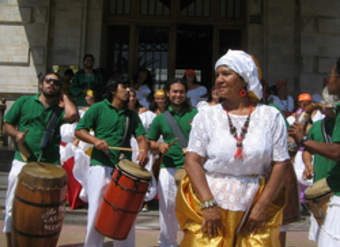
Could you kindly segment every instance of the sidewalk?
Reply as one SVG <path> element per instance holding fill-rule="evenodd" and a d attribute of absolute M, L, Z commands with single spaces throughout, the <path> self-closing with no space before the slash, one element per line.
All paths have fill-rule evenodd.
<path fill-rule="evenodd" d="M 82 247 L 85 236 L 86 226 L 80 225 L 75 225 L 68 224 L 64 225 L 58 241 L 58 247 Z M 152 230 L 136 229 L 136 247 L 158 247 L 157 240 L 159 234 L 159 230 Z M 287 238 L 286 247 L 316 247 L 317 245 L 313 242 L 308 239 L 308 232 L 287 232 Z M 0 246 L 6 247 L 6 244 L 5 236 L 2 232 L 0 235 Z M 112 246 L 112 240 L 107 238 L 104 247 Z M 182 233 L 179 231 L 178 238 L 178 244 L 182 237 Z M 2 229 L 3 221 L 0 221 L 0 226 Z"/>

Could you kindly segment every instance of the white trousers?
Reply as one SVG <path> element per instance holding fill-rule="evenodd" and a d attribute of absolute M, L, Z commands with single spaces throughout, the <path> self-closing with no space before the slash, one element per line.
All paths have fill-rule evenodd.
<path fill-rule="evenodd" d="M 111 173 L 113 169 L 111 168 L 98 165 L 90 166 L 88 173 L 88 179 L 87 183 L 88 189 L 88 215 L 87 232 L 84 247 L 102 247 L 104 242 L 104 236 L 95 229 L 96 219 L 98 214 L 102 199 L 105 193 L 105 191 L 111 180 Z M 131 247 L 135 246 L 135 227 L 134 224 L 126 240 L 119 241 L 117 240 L 114 241 L 114 247 Z"/>
<path fill-rule="evenodd" d="M 176 168 L 161 168 L 160 170 L 158 186 L 159 204 L 160 229 L 160 234 L 159 241 L 160 247 L 177 247 L 178 245 L 176 241 L 177 239 L 177 233 L 179 228 L 175 212 L 175 208 L 177 189 L 174 176 L 177 170 Z"/>
<path fill-rule="evenodd" d="M 3 232 L 6 233 L 10 233 L 11 231 L 12 220 L 13 204 L 16 189 L 18 181 L 18 176 L 22 169 L 27 163 L 16 160 L 12 161 L 11 169 L 8 176 L 8 186 L 6 196 L 5 210 L 5 214 Z"/>
<path fill-rule="evenodd" d="M 340 245 L 340 196 L 337 196 L 333 195 L 330 199 L 324 223 L 323 224 L 320 228 L 320 231 L 318 239 L 317 238 L 318 247 L 339 247 Z"/>

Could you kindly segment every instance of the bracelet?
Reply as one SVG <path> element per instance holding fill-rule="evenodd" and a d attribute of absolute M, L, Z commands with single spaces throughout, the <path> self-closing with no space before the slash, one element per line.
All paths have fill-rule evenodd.
<path fill-rule="evenodd" d="M 207 201 L 201 202 L 201 208 L 204 209 L 210 208 L 218 205 L 217 204 L 217 203 L 215 199 L 212 199 Z"/>

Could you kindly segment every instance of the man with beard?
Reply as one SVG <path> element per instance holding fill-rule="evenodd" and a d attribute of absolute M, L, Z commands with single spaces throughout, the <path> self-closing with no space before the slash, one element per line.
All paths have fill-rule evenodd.
<path fill-rule="evenodd" d="M 340 240 L 338 236 L 340 236 L 340 229 L 339 225 L 340 219 L 340 103 L 338 103 L 335 108 L 336 115 L 333 127 L 328 127 L 330 139 L 327 143 L 309 139 L 308 136 L 304 136 L 304 131 L 303 126 L 296 123 L 289 128 L 289 134 L 294 137 L 295 141 L 311 153 L 323 156 L 327 159 L 325 163 L 323 163 L 325 173 L 322 175 L 327 177 L 326 180 L 328 185 L 333 193 L 328 203 L 328 206 L 324 222 L 321 226 L 317 242 L 319 247 L 331 247 L 340 246 Z M 340 96 L 340 59 L 339 57 L 336 63 L 333 67 L 332 66 L 328 87 L 329 94 Z"/>
<path fill-rule="evenodd" d="M 86 54 L 83 59 L 83 69 L 79 70 L 75 75 L 69 88 L 69 90 L 76 103 L 77 106 L 89 106 L 85 100 L 86 91 L 89 89 L 93 90 L 96 97 L 101 94 L 102 90 L 104 86 L 104 80 L 102 74 L 94 69 L 94 62 L 95 62 L 93 54 Z"/>
<path fill-rule="evenodd" d="M 145 166 L 148 161 L 147 152 L 148 148 L 145 136 L 145 130 L 137 113 L 128 109 L 127 107 L 129 99 L 129 92 L 126 85 L 118 81 L 110 81 L 106 88 L 106 99 L 91 106 L 86 112 L 76 127 L 75 135 L 81 140 L 94 145 L 93 152 L 92 152 L 87 184 L 88 190 L 88 215 L 87 232 L 84 247 L 103 246 L 104 236 L 95 229 L 96 220 L 100 205 L 101 199 L 104 195 L 106 187 L 109 185 L 114 167 L 118 162 L 120 158 L 121 152 L 116 150 L 109 149 L 110 146 L 119 147 L 124 146 L 128 146 L 131 135 L 135 135 L 140 151 L 137 158 L 141 167 Z M 129 235 L 126 240 L 120 241 L 115 241 L 115 246 L 122 246 L 127 247 L 134 246 L 134 226 L 130 231 Z M 131 153 L 123 152 L 126 159 L 131 159 Z M 94 130 L 94 136 L 89 134 L 90 129 Z M 125 126 L 127 117 L 129 117 L 129 125 Z M 124 139 L 124 132 L 127 127 L 127 133 Z"/>
<path fill-rule="evenodd" d="M 163 156 L 159 177 L 158 189 L 160 216 L 160 234 L 159 241 L 160 247 L 173 247 L 177 246 L 176 240 L 177 238 L 178 224 L 175 213 L 175 203 L 177 188 L 175 178 L 175 173 L 183 166 L 185 154 L 184 151 L 184 146 L 181 140 L 174 142 L 178 137 L 170 125 L 166 115 L 169 114 L 172 116 L 186 140 L 188 140 L 191 127 L 191 121 L 197 113 L 197 109 L 192 109 L 186 98 L 187 86 L 182 80 L 174 80 L 166 85 L 165 90 L 170 102 L 170 105 L 166 111 L 158 115 L 153 121 L 147 136 L 150 141 L 150 148 L 162 154 Z M 157 142 L 161 135 L 163 138 L 164 142 Z"/>
<path fill-rule="evenodd" d="M 59 145 L 60 141 L 59 128 L 64 121 L 72 122 L 76 120 L 78 116 L 76 106 L 69 100 L 68 96 L 62 93 L 60 77 L 54 73 L 47 73 L 39 84 L 40 94 L 32 96 L 22 96 L 12 106 L 5 116 L 4 121 L 4 128 L 6 133 L 13 138 L 19 148 L 17 148 L 9 175 L 8 182 L 8 186 L 6 202 L 5 221 L 3 232 L 6 233 L 8 246 L 11 246 L 10 239 L 11 235 L 12 213 L 12 209 L 15 189 L 18 182 L 18 175 L 27 162 L 40 161 L 59 165 Z M 46 147 L 42 149 L 40 144 L 46 130 L 47 124 L 52 117 L 52 114 L 57 114 L 54 131 L 54 135 L 50 139 Z M 25 152 L 23 155 L 20 147 L 24 147 Z"/>

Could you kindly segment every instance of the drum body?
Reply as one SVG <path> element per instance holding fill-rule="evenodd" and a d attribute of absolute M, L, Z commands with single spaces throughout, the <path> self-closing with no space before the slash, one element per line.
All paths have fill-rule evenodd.
<path fill-rule="evenodd" d="M 124 159 L 117 164 L 110 183 L 105 193 L 98 215 L 96 223 L 96 229 L 105 236 L 118 240 L 126 239 L 132 226 L 143 203 L 145 194 L 147 191 L 151 177 L 151 173 L 141 168 L 136 164 L 128 160 Z"/>
<path fill-rule="evenodd" d="M 28 247 L 35 246 L 53 247 L 56 246 L 61 229 L 65 212 L 67 177 L 64 169 L 51 164 L 31 162 L 24 166 L 20 174 L 13 204 L 12 240 L 12 246 Z"/>

